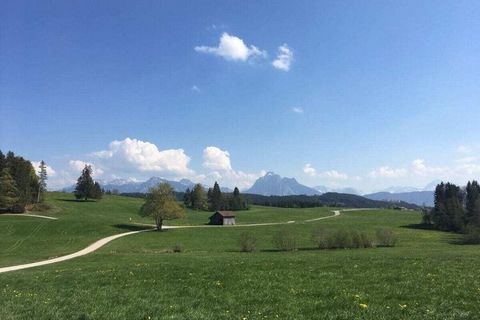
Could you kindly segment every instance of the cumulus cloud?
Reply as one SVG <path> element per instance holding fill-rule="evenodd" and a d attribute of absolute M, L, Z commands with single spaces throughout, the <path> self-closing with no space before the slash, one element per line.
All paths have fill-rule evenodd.
<path fill-rule="evenodd" d="M 407 170 L 403 168 L 397 168 L 399 169 L 392 168 L 388 166 L 383 166 L 379 168 L 370 172 L 369 175 L 372 178 L 396 178 L 403 177 L 407 175 Z"/>
<path fill-rule="evenodd" d="M 189 168 L 190 157 L 186 155 L 183 149 L 175 149 L 159 150 L 157 146 L 150 142 L 127 138 L 120 141 L 115 140 L 110 143 L 108 149 L 92 153 L 92 156 L 102 162 L 103 166 L 120 171 L 129 171 L 156 172 L 171 176 L 179 176 L 186 177 L 194 175 L 194 171 Z"/>
<path fill-rule="evenodd" d="M 207 179 L 219 181 L 219 183 L 232 187 L 236 186 L 242 189 L 250 187 L 255 181 L 257 179 L 265 174 L 264 170 L 258 173 L 246 173 L 242 171 L 237 171 L 232 168 L 230 157 L 230 153 L 227 151 L 214 146 L 208 146 L 203 151 L 203 167 L 209 170 L 209 172 L 206 176 Z"/>
<path fill-rule="evenodd" d="M 317 172 L 317 170 L 309 163 L 307 163 L 303 168 L 303 172 L 308 175 L 312 177 L 319 177 L 331 180 L 348 180 L 349 176 L 345 173 L 340 172 L 336 170 L 330 170 L 322 172 Z"/>
<path fill-rule="evenodd" d="M 273 67 L 280 70 L 285 71 L 289 71 L 290 69 L 291 64 L 293 60 L 293 51 L 289 48 L 287 44 L 282 45 L 278 47 L 278 52 L 277 57 L 272 63 Z"/>
<path fill-rule="evenodd" d="M 50 166 L 46 164 L 46 168 L 47 176 L 49 177 L 53 177 L 56 175 L 56 171 Z M 37 174 L 39 173 L 40 169 L 40 161 L 31 161 L 32 165 L 34 168 Z"/>
<path fill-rule="evenodd" d="M 320 176 L 332 179 L 339 180 L 346 180 L 349 178 L 347 174 L 340 172 L 336 170 L 330 170 L 321 173 Z"/>
<path fill-rule="evenodd" d="M 222 57 L 226 60 L 233 61 L 246 61 L 251 58 L 256 57 L 266 57 L 266 51 L 261 50 L 256 47 L 257 46 L 251 45 L 248 47 L 241 38 L 234 36 L 224 32 L 221 36 L 217 47 L 201 46 L 197 46 L 193 49 L 198 52 L 211 54 L 216 55 Z"/>
<path fill-rule="evenodd" d="M 303 172 L 308 175 L 312 177 L 315 177 L 317 173 L 316 174 L 316 169 L 312 167 L 313 166 L 309 163 L 307 163 L 303 168 Z"/>
<path fill-rule="evenodd" d="M 191 91 L 196 93 L 200 93 L 201 92 L 200 88 L 196 85 L 194 85 L 191 87 Z"/>
<path fill-rule="evenodd" d="M 96 166 L 92 163 L 87 162 L 80 160 L 70 160 L 69 162 L 69 166 L 73 174 L 80 174 L 80 172 L 84 169 L 86 165 L 90 165 L 92 169 L 92 175 L 96 177 L 98 177 L 104 174 L 104 170 Z"/>
<path fill-rule="evenodd" d="M 299 107 L 292 107 L 292 111 L 296 113 L 302 114 L 304 112 L 303 108 Z"/>
<path fill-rule="evenodd" d="M 412 162 L 412 172 L 417 175 L 421 175 L 423 176 L 432 174 L 436 174 L 436 175 L 444 173 L 444 171 L 447 169 L 438 167 L 432 167 L 428 166 L 425 164 L 425 160 L 421 159 L 417 159 Z"/>

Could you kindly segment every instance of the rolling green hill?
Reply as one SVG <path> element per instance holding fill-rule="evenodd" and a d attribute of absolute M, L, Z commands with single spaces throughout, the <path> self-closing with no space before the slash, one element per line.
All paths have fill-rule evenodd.
<path fill-rule="evenodd" d="M 418 229 L 414 225 L 420 221 L 420 213 L 389 210 L 346 211 L 337 217 L 311 222 L 304 220 L 331 215 L 330 208 L 290 209 L 255 207 L 251 211 L 238 213 L 237 223 L 296 221 L 290 224 L 267 226 L 172 229 L 165 232 L 147 232 L 115 240 L 90 255 L 53 265 L 0 274 L 0 319 L 268 319 L 476 319 L 480 312 L 478 301 L 480 278 L 475 271 L 480 261 L 480 252 L 476 246 L 464 246 L 456 244 L 459 235 Z M 72 195 L 54 193 L 49 195 L 49 201 L 57 208 L 48 214 L 59 218 L 54 220 L 25 217 L 0 216 L 0 226 L 3 230 L 0 249 L 0 267 L 34 261 L 76 251 L 102 237 L 134 228 L 133 222 L 151 223 L 136 214 L 141 203 L 139 199 L 111 196 L 97 203 L 68 201 Z M 398 246 L 391 248 L 316 250 L 311 240 L 312 231 L 320 227 L 329 230 L 360 230 L 373 235 L 378 228 L 391 227 L 399 237 Z M 277 251 L 271 239 L 280 230 L 290 230 L 297 238 L 299 250 L 292 252 Z M 239 252 L 238 239 L 245 230 L 257 237 L 258 251 L 253 253 Z M 202 225 L 209 214 L 189 211 L 186 219 L 169 222 L 173 224 Z M 180 253 L 171 253 L 172 247 L 180 243 L 185 250 Z"/>

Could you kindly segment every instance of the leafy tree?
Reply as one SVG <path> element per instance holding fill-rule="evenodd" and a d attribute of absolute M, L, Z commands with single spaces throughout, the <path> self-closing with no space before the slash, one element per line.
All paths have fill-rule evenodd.
<path fill-rule="evenodd" d="M 191 194 L 191 198 L 192 208 L 195 210 L 208 210 L 208 206 L 207 197 L 205 193 L 204 189 L 201 184 L 196 184 Z"/>
<path fill-rule="evenodd" d="M 48 178 L 46 169 L 46 165 L 44 161 L 42 160 L 39 167 L 40 171 L 38 172 L 39 176 L 38 190 L 37 195 L 37 203 L 43 202 L 44 198 L 44 193 L 46 192 L 47 188 L 47 184 L 46 182 Z"/>
<path fill-rule="evenodd" d="M 9 151 L 4 161 L 4 166 L 8 169 L 11 176 L 15 181 L 17 192 L 18 201 L 17 202 L 18 206 L 24 207 L 27 204 L 35 202 L 37 198 L 38 186 L 38 178 L 34 169 L 30 161 L 24 159 L 24 158 L 16 156 L 12 151 Z"/>
<path fill-rule="evenodd" d="M 145 202 L 142 206 L 140 212 L 142 216 L 150 217 L 154 218 L 157 230 L 162 231 L 163 221 L 166 220 L 182 218 L 184 215 L 184 209 L 177 203 L 172 187 L 167 183 L 162 183 L 150 190 Z"/>
<path fill-rule="evenodd" d="M 15 181 L 10 174 L 8 169 L 4 168 L 1 173 L 0 178 L 0 208 L 11 209 L 18 201 L 16 184 Z"/>
<path fill-rule="evenodd" d="M 215 182 L 214 186 L 211 192 L 210 198 L 208 200 L 211 212 L 212 211 L 214 211 L 221 210 L 223 202 L 222 195 L 220 188 L 217 182 Z"/>
<path fill-rule="evenodd" d="M 76 187 L 74 193 L 76 198 L 78 199 L 82 199 L 86 200 L 89 198 L 94 198 L 94 191 L 95 185 L 93 180 L 91 176 L 92 174 L 92 169 L 90 165 L 85 165 L 84 169 L 83 169 L 81 174 L 77 181 Z"/>

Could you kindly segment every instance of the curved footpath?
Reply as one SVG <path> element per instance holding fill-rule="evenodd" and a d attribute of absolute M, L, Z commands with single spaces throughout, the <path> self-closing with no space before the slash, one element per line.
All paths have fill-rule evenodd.
<path fill-rule="evenodd" d="M 6 213 L 2 213 L 0 216 L 18 216 L 29 217 L 33 217 L 47 219 L 54 220 L 58 220 L 58 218 L 54 217 L 40 215 L 30 214 L 22 213 L 24 214 Z"/>
<path fill-rule="evenodd" d="M 151 231 L 153 230 L 144 230 L 127 232 L 107 237 L 99 240 L 85 248 L 77 252 L 63 256 L 55 258 L 32 263 L 0 268 L 0 273 L 2 273 L 36 267 L 60 262 L 83 256 L 95 251 L 113 240 L 126 236 L 142 232 Z M 267 223 L 249 224 L 229 226 L 230 227 L 246 227 L 263 226 L 287 224 L 295 223 L 295 221 L 289 221 L 287 222 Z M 366 210 L 364 209 L 346 209 L 344 210 L 337 210 L 331 211 L 335 214 L 329 216 L 306 220 L 303 222 L 311 222 L 335 217 L 339 216 L 342 211 Z M 217 226 L 202 225 L 198 226 L 164 226 L 164 229 L 196 228 L 201 228 L 224 227 L 222 226 Z M 36 216 L 51 219 L 55 219 L 57 218 L 42 216 Z M 29 216 L 35 216 L 34 214 Z"/>

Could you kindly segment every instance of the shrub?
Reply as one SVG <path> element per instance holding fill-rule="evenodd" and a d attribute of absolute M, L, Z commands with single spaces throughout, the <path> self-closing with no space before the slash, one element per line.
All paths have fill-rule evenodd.
<path fill-rule="evenodd" d="M 480 244 L 480 228 L 478 227 L 468 227 L 464 235 L 463 236 L 463 243 L 466 244 Z"/>
<path fill-rule="evenodd" d="M 332 248 L 332 238 L 331 234 L 329 234 L 323 229 L 317 229 L 312 232 L 312 240 L 317 248 L 322 249 L 328 249 Z"/>
<path fill-rule="evenodd" d="M 241 233 L 239 241 L 240 249 L 243 252 L 252 252 L 256 250 L 257 242 L 255 235 L 249 232 L 245 232 Z"/>
<path fill-rule="evenodd" d="M 370 248 L 374 246 L 374 242 L 371 237 L 371 236 L 364 232 L 353 231 L 351 234 L 352 243 L 352 247 L 355 248 Z"/>
<path fill-rule="evenodd" d="M 180 253 L 184 251 L 184 246 L 181 244 L 178 243 L 174 245 L 172 249 L 173 252 L 176 253 Z"/>
<path fill-rule="evenodd" d="M 273 238 L 273 243 L 276 248 L 280 250 L 287 251 L 295 251 L 297 248 L 297 243 L 295 235 L 292 231 L 287 229 L 283 229 L 275 234 Z"/>
<path fill-rule="evenodd" d="M 25 211 L 25 209 L 26 205 L 21 203 L 18 203 L 12 206 L 14 207 L 11 208 L 11 212 L 14 213 L 24 213 Z"/>
<path fill-rule="evenodd" d="M 52 205 L 45 203 L 37 203 L 33 205 L 32 205 L 30 209 L 32 211 L 40 212 L 44 212 L 49 210 L 53 208 Z"/>
<path fill-rule="evenodd" d="M 352 238 L 349 232 L 342 230 L 340 230 L 335 233 L 333 237 L 333 248 L 342 248 L 344 249 L 353 247 Z"/>
<path fill-rule="evenodd" d="M 391 229 L 385 228 L 381 229 L 378 229 L 376 233 L 377 241 L 378 246 L 387 247 L 392 247 L 396 245 L 398 239 L 394 232 Z"/>

